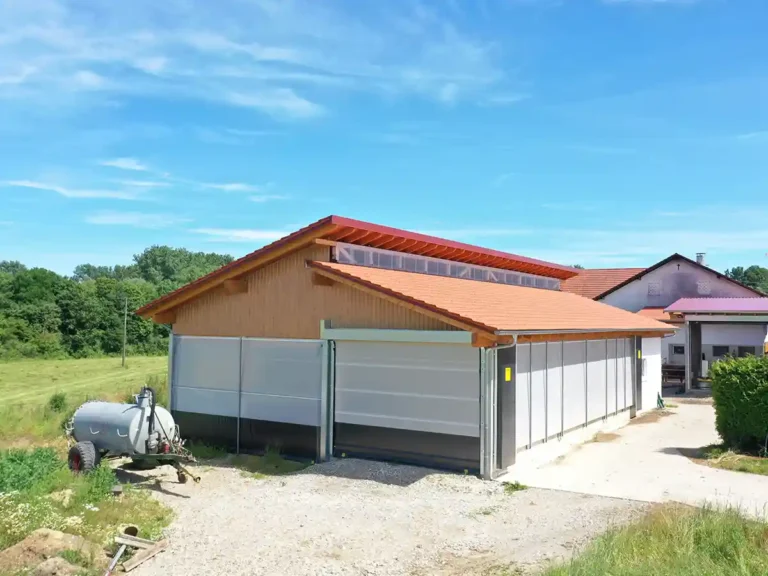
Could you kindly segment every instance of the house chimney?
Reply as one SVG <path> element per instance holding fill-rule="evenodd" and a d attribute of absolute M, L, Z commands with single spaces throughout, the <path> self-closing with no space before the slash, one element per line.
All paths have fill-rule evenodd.
<path fill-rule="evenodd" d="M 696 262 L 701 265 L 705 265 L 705 257 L 706 253 L 696 253 Z"/>

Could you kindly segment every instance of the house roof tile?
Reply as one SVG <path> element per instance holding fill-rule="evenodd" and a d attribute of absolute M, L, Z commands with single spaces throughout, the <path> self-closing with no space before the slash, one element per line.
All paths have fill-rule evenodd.
<path fill-rule="evenodd" d="M 308 262 L 308 266 L 323 275 L 376 291 L 474 326 L 488 332 L 520 331 L 533 332 L 649 331 L 670 332 L 674 328 L 649 318 L 569 293 L 558 291 L 517 286 L 400 271 L 326 262 Z"/>
<path fill-rule="evenodd" d="M 593 299 L 614 287 L 622 283 L 646 269 L 644 268 L 615 268 L 611 269 L 587 269 L 581 270 L 577 276 L 562 281 L 561 285 L 563 291 L 577 294 L 584 297 Z"/>

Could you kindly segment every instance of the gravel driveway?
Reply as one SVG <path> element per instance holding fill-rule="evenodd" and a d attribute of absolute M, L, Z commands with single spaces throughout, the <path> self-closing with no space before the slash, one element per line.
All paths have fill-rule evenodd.
<path fill-rule="evenodd" d="M 153 494 L 176 511 L 176 518 L 169 530 L 170 548 L 135 571 L 136 576 L 249 575 L 425 575 L 494 574 L 511 564 L 530 572 L 549 559 L 566 556 L 576 547 L 608 528 L 613 523 L 626 522 L 644 509 L 644 505 L 629 501 L 535 489 L 506 494 L 501 483 L 482 481 L 474 477 L 444 474 L 425 469 L 349 459 L 318 465 L 291 476 L 258 480 L 230 468 L 201 467 L 202 484 L 177 485 L 172 469 L 162 477 L 161 489 Z"/>

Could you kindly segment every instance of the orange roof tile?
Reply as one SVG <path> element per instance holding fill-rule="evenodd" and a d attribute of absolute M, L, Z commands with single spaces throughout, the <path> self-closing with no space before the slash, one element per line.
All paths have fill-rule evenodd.
<path fill-rule="evenodd" d="M 589 298 L 595 298 L 607 291 L 645 270 L 645 268 L 615 268 L 613 269 L 589 269 L 581 270 L 578 275 L 561 282 L 561 287 L 563 291 L 572 293 Z"/>
<path fill-rule="evenodd" d="M 572 294 L 557 291 L 524 287 L 392 270 L 325 262 L 308 262 L 308 266 L 323 275 L 367 288 L 429 310 L 488 332 L 515 331 L 672 331 L 670 326 L 642 316 Z"/>
<path fill-rule="evenodd" d="M 670 314 L 665 312 L 665 307 L 646 307 L 636 313 L 639 315 L 662 322 L 677 324 L 681 324 L 682 320 L 672 318 Z"/>

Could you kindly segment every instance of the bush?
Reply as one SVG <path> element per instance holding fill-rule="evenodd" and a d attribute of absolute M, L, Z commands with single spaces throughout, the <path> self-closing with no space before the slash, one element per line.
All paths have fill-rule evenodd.
<path fill-rule="evenodd" d="M 716 427 L 722 439 L 728 447 L 747 451 L 764 450 L 768 433 L 768 357 L 749 357 L 742 358 L 727 358 L 714 364 L 710 371 L 716 416 Z"/>
<path fill-rule="evenodd" d="M 36 484 L 64 467 L 63 461 L 59 459 L 52 448 L 37 448 L 31 451 L 17 449 L 8 451 L 0 457 L 0 492 L 23 491 L 28 490 Z"/>
<path fill-rule="evenodd" d="M 48 405 L 49 410 L 56 413 L 62 413 L 66 408 L 66 396 L 63 392 L 59 392 L 54 394 L 49 398 Z"/>

